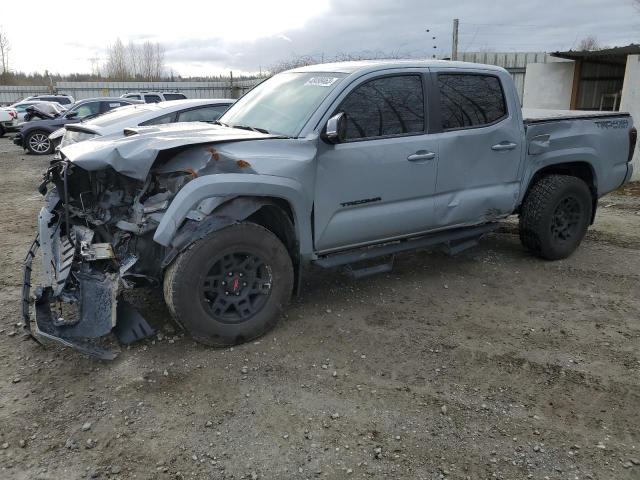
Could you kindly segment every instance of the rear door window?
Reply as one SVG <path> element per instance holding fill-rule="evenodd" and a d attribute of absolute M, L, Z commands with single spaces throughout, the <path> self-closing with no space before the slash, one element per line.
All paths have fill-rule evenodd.
<path fill-rule="evenodd" d="M 171 113 L 171 114 L 164 115 L 147 121 L 140 124 L 141 126 L 158 125 L 172 123 L 175 121 L 176 114 L 175 113 Z"/>
<path fill-rule="evenodd" d="M 195 122 L 199 121 L 206 122 L 212 122 L 216 120 L 227 110 L 228 106 L 224 105 L 220 105 L 218 106 L 207 106 L 180 112 L 178 115 L 178 122 Z"/>
<path fill-rule="evenodd" d="M 95 115 L 100 113 L 100 102 L 89 102 L 81 105 L 74 109 L 74 111 L 78 112 L 76 118 L 84 118 L 90 115 Z"/>
<path fill-rule="evenodd" d="M 439 73 L 438 80 L 442 125 L 442 130 L 450 130 L 473 127 L 480 127 L 494 123 L 507 116 L 507 109 L 504 94 L 500 80 L 496 76 L 490 75 L 457 73 L 453 74 L 445 74 Z"/>
<path fill-rule="evenodd" d="M 145 104 L 146 103 L 158 103 L 162 101 L 161 97 L 157 95 L 144 95 Z"/>
<path fill-rule="evenodd" d="M 178 93 L 165 93 L 164 96 L 167 101 L 173 100 L 177 100 L 186 99 L 186 97 L 184 94 Z"/>
<path fill-rule="evenodd" d="M 405 75 L 389 76 L 371 80 L 357 87 L 347 96 L 338 109 L 346 114 L 347 123 L 346 140 L 351 141 L 380 137 L 406 135 L 423 133 L 425 126 L 423 89 L 421 75 Z"/>

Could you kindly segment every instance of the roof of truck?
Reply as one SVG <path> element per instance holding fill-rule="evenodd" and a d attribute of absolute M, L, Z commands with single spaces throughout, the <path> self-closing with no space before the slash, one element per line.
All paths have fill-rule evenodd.
<path fill-rule="evenodd" d="M 352 61 L 320 64 L 305 66 L 290 70 L 292 72 L 324 72 L 345 73 L 349 74 L 357 72 L 377 71 L 382 69 L 403 68 L 418 68 L 439 67 L 460 68 L 469 69 L 473 68 L 480 69 L 498 71 L 506 71 L 501 67 L 490 65 L 464 62 L 443 60 L 364 60 L 362 61 Z"/>

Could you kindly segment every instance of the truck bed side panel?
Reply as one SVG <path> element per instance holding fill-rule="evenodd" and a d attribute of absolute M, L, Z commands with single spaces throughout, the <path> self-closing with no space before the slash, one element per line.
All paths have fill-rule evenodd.
<path fill-rule="evenodd" d="M 540 169 L 557 164 L 573 162 L 585 162 L 590 165 L 595 178 L 595 183 L 599 197 L 619 187 L 627 175 L 629 147 L 629 131 L 633 125 L 632 118 L 626 115 L 592 118 L 540 121 L 526 125 L 526 139 L 527 149 L 523 168 L 522 181 L 523 188 L 520 194 L 520 202 L 524 196 L 532 178 Z"/>

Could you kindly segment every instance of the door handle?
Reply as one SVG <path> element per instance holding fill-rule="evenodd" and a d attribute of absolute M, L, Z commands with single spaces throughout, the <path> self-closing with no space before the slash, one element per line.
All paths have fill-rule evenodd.
<path fill-rule="evenodd" d="M 516 143 L 506 142 L 502 142 L 500 143 L 492 146 L 491 149 L 495 151 L 504 151 L 516 149 L 517 145 Z"/>
<path fill-rule="evenodd" d="M 431 160 L 435 158 L 437 153 L 421 150 L 417 152 L 408 156 L 406 160 L 413 162 L 423 160 Z"/>

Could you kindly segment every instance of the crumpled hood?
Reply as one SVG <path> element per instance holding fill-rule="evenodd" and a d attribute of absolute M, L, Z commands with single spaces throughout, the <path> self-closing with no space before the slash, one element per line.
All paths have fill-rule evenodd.
<path fill-rule="evenodd" d="M 138 127 L 125 130 L 130 135 L 125 137 L 115 136 L 105 136 L 66 146 L 61 149 L 62 154 L 72 162 L 84 169 L 90 171 L 100 170 L 109 167 L 122 174 L 135 179 L 144 180 L 147 176 L 160 151 L 171 149 L 183 146 L 252 140 L 262 140 L 272 138 L 282 138 L 281 136 L 264 134 L 259 132 L 194 122 L 159 126 Z"/>

